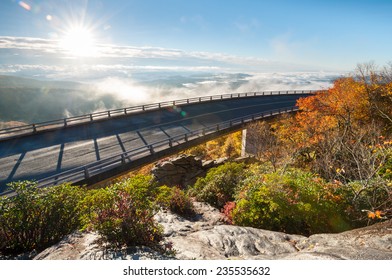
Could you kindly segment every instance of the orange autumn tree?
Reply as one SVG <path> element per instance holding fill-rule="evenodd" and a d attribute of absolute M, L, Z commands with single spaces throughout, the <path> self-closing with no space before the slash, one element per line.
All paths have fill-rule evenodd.
<path fill-rule="evenodd" d="M 370 112 L 371 111 L 370 104 L 364 90 L 364 86 L 350 77 L 351 78 L 341 78 L 335 81 L 333 87 L 326 91 L 321 91 L 316 95 L 298 100 L 297 104 L 302 113 L 296 115 L 296 120 L 301 128 L 307 132 L 311 142 L 318 142 L 324 139 L 326 134 L 332 129 L 341 128 L 352 128 L 352 126 L 361 125 L 369 122 Z"/>
<path fill-rule="evenodd" d="M 346 182 L 353 180 L 369 180 L 377 175 L 380 163 L 387 158 L 374 153 L 370 148 L 380 144 L 380 137 L 385 130 L 385 126 L 381 125 L 380 118 L 376 118 L 374 112 L 374 99 L 368 90 L 370 86 L 366 81 L 352 77 L 337 79 L 329 90 L 321 91 L 315 95 L 298 100 L 297 105 L 301 111 L 292 119 L 288 119 L 280 122 L 278 133 L 283 142 L 293 149 L 296 156 L 296 163 L 302 166 L 306 166 L 328 179 L 340 180 Z M 388 85 L 380 82 L 371 87 L 377 87 L 378 92 L 384 91 Z M 389 112 L 388 104 L 382 107 L 377 103 L 382 112 Z"/>

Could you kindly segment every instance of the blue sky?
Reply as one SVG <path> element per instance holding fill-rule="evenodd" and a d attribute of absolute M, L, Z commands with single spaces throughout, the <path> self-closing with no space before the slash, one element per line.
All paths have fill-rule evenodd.
<path fill-rule="evenodd" d="M 353 71 L 357 63 L 373 61 L 381 66 L 392 60 L 391 52 L 392 38 L 392 1 L 386 0 L 339 0 L 297 1 L 279 0 L 132 0 L 0 0 L 0 74 L 41 72 L 50 78 L 50 73 L 64 73 L 99 72 L 105 75 L 109 72 L 168 71 L 262 72 L 325 71 Z M 82 36 L 75 37 L 75 29 L 83 30 Z"/>

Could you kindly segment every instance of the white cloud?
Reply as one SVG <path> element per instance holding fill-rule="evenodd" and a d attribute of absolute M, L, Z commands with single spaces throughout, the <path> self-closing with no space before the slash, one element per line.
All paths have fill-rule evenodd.
<path fill-rule="evenodd" d="M 93 70 L 92 76 L 95 70 L 101 71 L 104 67 L 106 70 L 121 71 L 135 71 L 139 70 L 160 71 L 209 71 L 232 72 L 259 72 L 311 70 L 317 70 L 314 67 L 304 66 L 269 60 L 257 57 L 245 57 L 221 53 L 188 51 L 181 50 L 147 46 L 142 47 L 132 46 L 122 46 L 106 44 L 99 44 L 95 46 L 96 53 L 94 57 L 77 58 L 72 56 L 60 47 L 59 40 L 21 37 L 0 37 L 0 61 L 4 61 L 0 66 L 3 72 L 5 68 L 12 72 L 21 71 L 16 68 L 14 70 L 9 66 L 18 64 L 29 65 L 40 65 L 35 68 L 39 69 L 45 62 L 48 67 L 54 67 L 65 68 L 64 71 L 70 74 L 74 73 L 74 77 L 78 79 L 81 73 Z M 9 53 L 16 54 L 12 57 Z M 67 71 L 71 68 L 72 72 Z"/>
<path fill-rule="evenodd" d="M 4 49 L 27 50 L 31 50 L 36 51 L 40 53 L 54 53 L 58 50 L 57 43 L 55 40 L 35 38 L 25 37 L 18 37 L 0 36 L 0 49 Z"/>
<path fill-rule="evenodd" d="M 148 89 L 148 88 L 133 81 L 129 79 L 122 79 L 113 77 L 109 77 L 102 80 L 96 83 L 92 87 L 95 92 L 104 93 L 109 93 L 115 95 L 119 99 L 124 102 L 128 104 L 142 104 L 151 103 L 151 93 L 153 89 Z"/>
<path fill-rule="evenodd" d="M 94 83 L 93 90 L 103 93 L 110 93 L 116 96 L 126 105 L 130 105 L 152 103 L 163 101 L 230 93 L 241 92 L 270 91 L 281 90 L 279 91 L 294 90 L 316 90 L 329 88 L 332 84 L 333 80 L 345 74 L 343 73 L 317 72 L 304 72 L 302 73 L 261 73 L 253 75 L 239 74 L 225 74 L 193 75 L 185 77 L 170 76 L 163 78 L 159 76 L 159 83 L 138 81 L 131 78 L 111 77 L 100 80 Z"/>
<path fill-rule="evenodd" d="M 333 80 L 341 76 L 345 75 L 345 73 L 323 72 L 288 72 L 286 73 L 262 73 L 256 74 L 248 78 L 246 83 L 238 88 L 238 92 L 257 91 L 261 90 L 265 91 L 286 90 L 316 90 L 329 88 L 332 84 Z"/>

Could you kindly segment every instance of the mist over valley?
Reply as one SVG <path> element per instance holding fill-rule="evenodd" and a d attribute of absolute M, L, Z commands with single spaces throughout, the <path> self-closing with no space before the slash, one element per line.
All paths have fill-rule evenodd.
<path fill-rule="evenodd" d="M 25 123 L 34 123 L 74 116 L 112 109 L 144 104 L 201 96 L 241 92 L 284 90 L 315 90 L 329 87 L 333 80 L 343 75 L 342 73 L 311 72 L 287 73 L 260 73 L 256 74 L 238 73 L 189 73 L 157 71 L 155 72 L 137 72 L 127 77 L 116 75 L 79 82 L 49 80 L 51 79 L 35 79 L 17 76 L 4 75 L 0 76 L 0 119 L 2 127 L 19 125 Z"/>

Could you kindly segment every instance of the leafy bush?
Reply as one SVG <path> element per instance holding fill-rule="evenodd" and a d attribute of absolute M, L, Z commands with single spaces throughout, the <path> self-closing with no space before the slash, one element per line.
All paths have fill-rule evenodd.
<path fill-rule="evenodd" d="M 154 207 L 154 203 L 155 199 L 158 194 L 158 187 L 156 183 L 153 179 L 151 175 L 137 175 L 112 185 L 111 188 L 118 190 L 123 190 L 130 194 L 134 200 L 138 201 L 139 205 L 142 209 L 150 209 Z"/>
<path fill-rule="evenodd" d="M 194 206 L 190 197 L 182 190 L 178 187 L 171 187 L 163 186 L 159 188 L 159 194 L 157 197 L 157 203 L 161 206 L 169 209 L 174 213 L 178 214 L 182 216 L 191 216 L 195 214 Z"/>
<path fill-rule="evenodd" d="M 236 206 L 236 203 L 234 201 L 230 201 L 226 203 L 222 210 L 223 215 L 224 215 L 226 223 L 230 224 L 231 226 L 233 223 L 233 212 Z"/>
<path fill-rule="evenodd" d="M 10 184 L 10 188 L 15 191 L 17 195 L 11 198 L 3 197 L 0 198 L 0 252 L 6 254 L 16 254 L 29 251 L 43 249 L 59 241 L 66 235 L 78 228 L 80 224 L 79 219 L 80 214 L 78 204 L 83 196 L 82 190 L 78 187 L 72 186 L 65 184 L 49 188 L 41 189 L 34 182 L 24 181 Z"/>
<path fill-rule="evenodd" d="M 251 171 L 244 182 L 241 190 L 237 195 L 237 203 L 235 208 L 232 213 L 233 217 L 233 221 L 236 225 L 249 226 L 266 229 L 307 235 L 315 233 L 328 232 L 338 232 L 349 228 L 350 226 L 346 218 L 345 210 L 347 206 L 344 199 L 338 192 L 339 186 L 334 184 L 327 183 L 322 179 L 310 173 L 295 169 L 293 169 L 283 174 L 277 172 L 266 174 Z"/>
<path fill-rule="evenodd" d="M 153 202 L 157 193 L 157 189 L 149 176 L 135 176 L 109 187 L 103 189 L 93 190 L 88 193 L 81 204 L 83 215 L 82 219 L 84 228 L 97 231 L 101 236 L 102 242 L 108 242 L 111 246 L 120 248 L 124 246 L 133 246 L 144 245 L 152 248 L 161 250 L 162 248 L 159 243 L 162 239 L 162 229 L 155 221 L 153 217 L 156 209 Z"/>
<path fill-rule="evenodd" d="M 102 242 L 109 242 L 111 246 L 119 248 L 126 246 L 130 246 L 145 245 L 154 248 L 159 248 L 158 244 L 162 239 L 162 229 L 156 223 L 153 218 L 154 212 L 150 209 L 146 208 L 141 204 L 142 202 L 132 197 L 132 195 L 125 191 L 112 188 L 106 188 L 95 191 L 87 196 L 85 201 L 85 205 L 91 203 L 92 209 L 90 209 L 89 224 L 90 229 L 95 230 L 100 234 Z"/>
<path fill-rule="evenodd" d="M 198 178 L 198 179 L 193 187 L 190 191 L 190 195 L 196 197 L 198 200 L 206 202 L 219 209 L 223 207 L 228 201 L 232 201 L 233 199 L 239 184 L 244 177 L 244 171 L 245 165 L 238 163 L 230 162 L 215 168 L 210 169 L 207 174 L 205 178 Z"/>

